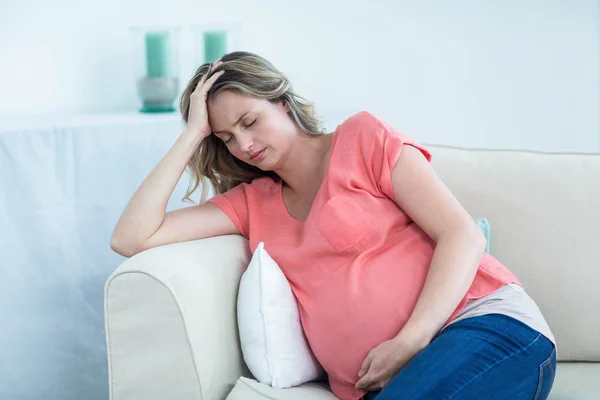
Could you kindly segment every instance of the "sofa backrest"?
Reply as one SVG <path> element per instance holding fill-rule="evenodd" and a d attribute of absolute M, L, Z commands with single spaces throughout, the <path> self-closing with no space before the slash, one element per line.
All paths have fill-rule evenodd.
<path fill-rule="evenodd" d="M 464 149 L 430 145 L 433 156 L 432 165 L 437 173 L 473 218 L 486 217 L 491 224 L 490 253 L 520 278 L 530 296 L 536 301 L 557 339 L 559 360 L 600 361 L 600 154 L 546 153 L 528 151 Z"/>

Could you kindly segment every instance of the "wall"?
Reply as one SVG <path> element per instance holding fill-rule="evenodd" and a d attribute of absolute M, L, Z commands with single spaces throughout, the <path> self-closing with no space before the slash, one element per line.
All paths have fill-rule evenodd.
<path fill-rule="evenodd" d="M 301 2 L 221 0 L 217 2 L 178 0 L 163 2 L 155 0 L 108 0 L 101 2 L 78 1 L 4 0 L 0 6 L 0 88 L 0 119 L 39 114 L 135 110 L 138 106 L 132 74 L 128 26 L 144 24 L 187 24 L 220 21 L 241 21 L 245 49 L 262 54 L 290 76 L 296 88 L 318 105 L 330 128 L 350 112 L 366 108 L 422 141 L 478 147 L 499 147 L 559 150 L 600 151 L 600 109 L 599 56 L 600 4 L 591 0 L 530 0 L 525 8 L 520 0 L 487 3 L 474 0 L 417 2 L 382 0 L 340 2 L 308 0 Z M 182 75 L 186 81 L 195 64 L 190 48 L 183 48 Z"/>

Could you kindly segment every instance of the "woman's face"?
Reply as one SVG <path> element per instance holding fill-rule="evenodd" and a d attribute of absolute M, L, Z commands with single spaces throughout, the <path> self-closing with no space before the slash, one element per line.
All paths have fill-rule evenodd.
<path fill-rule="evenodd" d="M 293 140 L 298 133 L 298 129 L 287 112 L 287 106 L 280 102 L 275 103 L 262 99 L 253 98 L 230 91 L 223 91 L 217 95 L 215 99 L 208 101 L 208 111 L 209 123 L 215 136 L 226 143 L 228 149 L 238 159 L 264 170 L 275 170 L 281 163 L 284 155 L 291 149 Z"/>

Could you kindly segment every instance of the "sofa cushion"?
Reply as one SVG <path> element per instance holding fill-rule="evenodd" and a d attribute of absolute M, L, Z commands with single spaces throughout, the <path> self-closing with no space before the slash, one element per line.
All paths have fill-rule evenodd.
<path fill-rule="evenodd" d="M 548 400 L 600 400 L 600 363 L 570 362 L 559 362 L 557 365 L 557 371 L 553 387 Z"/>
<path fill-rule="evenodd" d="M 478 218 L 475 222 L 481 232 L 484 236 L 486 240 L 485 252 L 489 253 L 490 251 L 491 228 L 489 221 L 485 218 Z"/>
<path fill-rule="evenodd" d="M 331 392 L 327 384 L 320 382 L 309 382 L 296 387 L 283 389 L 275 389 L 250 378 L 240 377 L 232 390 L 226 400 L 319 400 L 339 400 Z"/>
<path fill-rule="evenodd" d="M 600 271 L 598 259 L 598 239 L 600 235 L 600 213 L 597 208 L 600 195 L 600 155 L 546 153 L 527 151 L 461 149 L 439 146 L 428 146 L 433 155 L 432 166 L 459 201 L 474 218 L 486 216 L 493 228 L 490 253 L 517 276 L 529 295 L 535 300 L 555 335 L 558 345 L 559 361 L 600 361 L 600 320 L 597 316 L 600 302 L 600 291 L 595 283 L 600 281 Z"/>
<path fill-rule="evenodd" d="M 304 334 L 295 297 L 285 275 L 264 247 L 264 243 L 260 242 L 255 251 L 248 267 L 241 279 L 237 304 L 237 313 L 239 333 L 244 360 L 252 374 L 259 382 L 274 388 L 289 388 L 324 377 L 324 372 L 314 356 Z"/>
<path fill-rule="evenodd" d="M 600 400 L 600 363 L 570 362 L 559 362 L 557 366 L 557 372 L 554 384 L 548 400 Z M 240 377 L 227 400 L 331 400 L 338 399 L 329 391 L 328 384 L 313 382 L 289 389 L 275 389 L 248 378 Z"/>

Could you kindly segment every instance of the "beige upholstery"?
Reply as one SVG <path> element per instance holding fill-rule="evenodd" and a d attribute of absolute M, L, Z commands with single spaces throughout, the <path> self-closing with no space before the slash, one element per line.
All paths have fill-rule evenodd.
<path fill-rule="evenodd" d="M 227 236 L 155 248 L 139 254 L 123 263 L 108 280 L 105 289 L 105 314 L 111 400 L 140 399 L 168 399 L 187 400 L 224 399 L 240 375 L 249 375 L 242 361 L 235 316 L 238 282 L 250 258 L 245 239 L 238 236 Z"/>
<path fill-rule="evenodd" d="M 547 320 L 559 345 L 558 360 L 577 360 L 600 361 L 600 320 L 598 310 L 600 303 L 600 209 L 600 155 L 549 154 L 497 150 L 479 151 L 433 147 L 433 165 L 437 173 L 474 218 L 486 217 L 491 225 L 490 252 L 514 272 L 524 285 L 528 293 L 537 303 Z"/>
<path fill-rule="evenodd" d="M 598 379 L 600 375 L 600 363 L 595 363 L 559 362 L 557 369 L 557 373 L 550 400 L 596 400 L 600 399 Z M 289 389 L 274 389 L 250 379 L 241 376 L 227 400 L 303 400 L 307 399 L 314 400 L 331 400 L 336 399 L 324 384 L 309 383 L 297 388 Z"/>
<path fill-rule="evenodd" d="M 241 377 L 226 400 L 263 400 L 267 399 L 280 400 L 335 400 L 337 399 L 328 388 L 326 384 L 322 383 L 315 383 L 311 382 L 300 386 L 288 389 L 275 389 L 260 383 L 253 379 Z"/>
<path fill-rule="evenodd" d="M 486 217 L 492 225 L 491 252 L 519 277 L 544 314 L 557 339 L 560 361 L 551 400 L 577 400 L 600 399 L 600 315 L 596 309 L 600 304 L 600 264 L 596 253 L 600 239 L 600 212 L 595 207 L 600 201 L 600 155 L 553 154 L 513 151 L 468 150 L 431 146 L 434 168 L 473 217 Z M 108 280 L 105 291 L 106 325 L 111 399 L 163 399 L 167 398 L 205 400 L 254 400 L 336 399 L 322 384 L 312 383 L 294 389 L 276 390 L 252 381 L 242 361 L 237 334 L 235 308 L 238 282 L 250 256 L 246 241 L 241 237 L 226 236 L 159 247 L 139 254 L 123 263 Z"/>
<path fill-rule="evenodd" d="M 600 363 L 564 362 L 559 362 L 554 386 L 549 399 L 552 400 L 600 400 Z"/>

